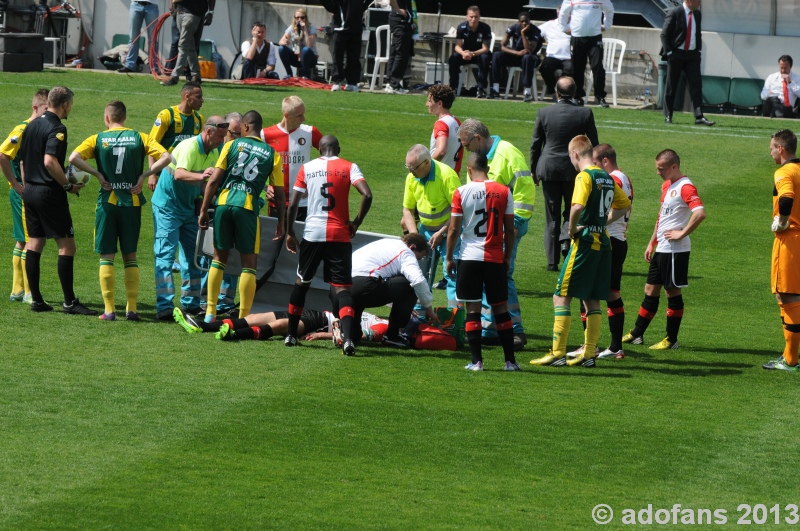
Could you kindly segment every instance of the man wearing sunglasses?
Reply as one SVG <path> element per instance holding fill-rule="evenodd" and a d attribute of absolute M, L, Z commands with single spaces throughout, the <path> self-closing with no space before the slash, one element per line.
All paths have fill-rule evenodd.
<path fill-rule="evenodd" d="M 207 120 L 201 133 L 182 141 L 172 152 L 173 162 L 162 171 L 151 200 L 155 236 L 154 241 L 156 296 L 156 319 L 172 321 L 173 317 L 175 291 L 172 270 L 176 252 L 180 243 L 181 289 L 180 304 L 184 310 L 194 314 L 200 314 L 202 272 L 194 265 L 194 257 L 198 227 L 195 203 L 198 197 L 202 196 L 205 183 L 212 173 L 219 156 L 219 149 L 228 131 L 229 124 L 220 116 L 212 116 Z"/>

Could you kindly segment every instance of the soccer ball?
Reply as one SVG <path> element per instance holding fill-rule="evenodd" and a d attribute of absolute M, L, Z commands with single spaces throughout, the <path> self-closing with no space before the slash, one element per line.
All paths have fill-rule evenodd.
<path fill-rule="evenodd" d="M 87 173 L 77 169 L 71 164 L 69 164 L 65 172 L 68 179 L 69 183 L 74 184 L 80 184 L 84 185 L 88 183 L 91 178 L 91 175 Z"/>

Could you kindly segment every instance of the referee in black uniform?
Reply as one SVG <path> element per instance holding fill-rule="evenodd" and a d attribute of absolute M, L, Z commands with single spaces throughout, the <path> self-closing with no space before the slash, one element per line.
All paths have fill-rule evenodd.
<path fill-rule="evenodd" d="M 64 296 L 63 312 L 72 314 L 97 315 L 96 311 L 86 308 L 75 296 L 73 289 L 74 256 L 76 251 L 73 226 L 67 196 L 68 192 L 77 194 L 83 184 L 70 184 L 64 170 L 67 151 L 67 130 L 61 121 L 68 117 L 73 105 L 73 93 L 69 88 L 57 86 L 52 89 L 48 97 L 48 109 L 42 116 L 31 121 L 26 129 L 20 148 L 20 158 L 22 162 L 22 174 L 25 185 L 23 198 L 25 205 L 25 220 L 29 236 L 26 270 L 32 295 L 31 310 L 35 312 L 53 311 L 53 307 L 45 302 L 40 291 L 40 266 L 41 254 L 48 238 L 54 238 L 58 247 L 58 273 Z"/>

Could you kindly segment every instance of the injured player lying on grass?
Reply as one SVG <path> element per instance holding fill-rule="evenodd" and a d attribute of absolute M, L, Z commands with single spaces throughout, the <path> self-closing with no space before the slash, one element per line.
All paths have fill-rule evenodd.
<path fill-rule="evenodd" d="M 173 316 L 175 321 L 185 330 L 190 333 L 212 332 L 219 340 L 239 340 L 250 339 L 265 340 L 275 336 L 283 337 L 288 331 L 288 313 L 284 311 L 251 314 L 242 319 L 225 319 L 207 323 L 181 311 L 180 307 L 174 309 Z M 329 311 L 303 310 L 298 328 L 298 336 L 307 341 L 331 339 L 336 346 L 341 347 L 342 337 L 338 319 Z M 388 321 L 364 311 L 361 322 L 362 341 L 376 342 L 380 343 L 388 327 Z"/>

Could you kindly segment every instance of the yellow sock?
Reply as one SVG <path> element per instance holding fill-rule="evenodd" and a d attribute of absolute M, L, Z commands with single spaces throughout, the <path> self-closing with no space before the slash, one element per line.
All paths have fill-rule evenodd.
<path fill-rule="evenodd" d="M 23 265 L 21 257 L 22 253 L 22 250 L 18 248 L 14 248 L 12 255 L 12 294 L 18 294 L 24 292 L 23 279 Z"/>
<path fill-rule="evenodd" d="M 239 285 L 239 293 L 240 303 L 239 318 L 242 319 L 250 314 L 256 289 L 257 280 L 256 275 L 256 271 L 252 269 L 243 268 L 240 278 Z"/>
<path fill-rule="evenodd" d="M 586 325 L 584 346 L 585 344 L 584 357 L 587 359 L 594 356 L 600 334 L 601 322 L 601 317 L 600 310 L 592 310 L 586 313 Z"/>
<path fill-rule="evenodd" d="M 569 306 L 556 306 L 554 310 L 555 317 L 554 321 L 552 351 L 554 356 L 563 358 L 566 354 L 567 345 L 571 323 L 571 312 Z"/>
<path fill-rule="evenodd" d="M 21 269 L 23 278 L 23 282 L 24 290 L 25 294 L 30 294 L 30 288 L 27 275 L 26 268 L 26 252 L 24 249 L 21 254 Z"/>
<path fill-rule="evenodd" d="M 208 288 L 206 314 L 206 323 L 216 318 L 216 306 L 220 291 L 225 268 L 226 264 L 213 260 L 209 269 L 208 282 Z M 210 315 L 212 319 L 208 319 Z"/>
<path fill-rule="evenodd" d="M 115 285 L 114 260 L 100 259 L 99 276 L 101 291 L 105 307 L 104 313 L 109 314 L 115 312 Z"/>
<path fill-rule="evenodd" d="M 126 307 L 126 312 L 137 312 L 137 304 L 140 281 L 138 263 L 136 260 L 124 261 L 124 279 L 126 291 L 126 298 L 127 302 Z"/>
<path fill-rule="evenodd" d="M 798 352 L 800 348 L 800 332 L 791 331 L 784 328 L 784 335 L 786 343 L 783 356 L 789 366 L 798 364 Z M 782 308 L 785 315 L 784 320 L 785 325 L 796 328 L 800 326 L 800 301 L 795 303 L 783 304 Z"/>

